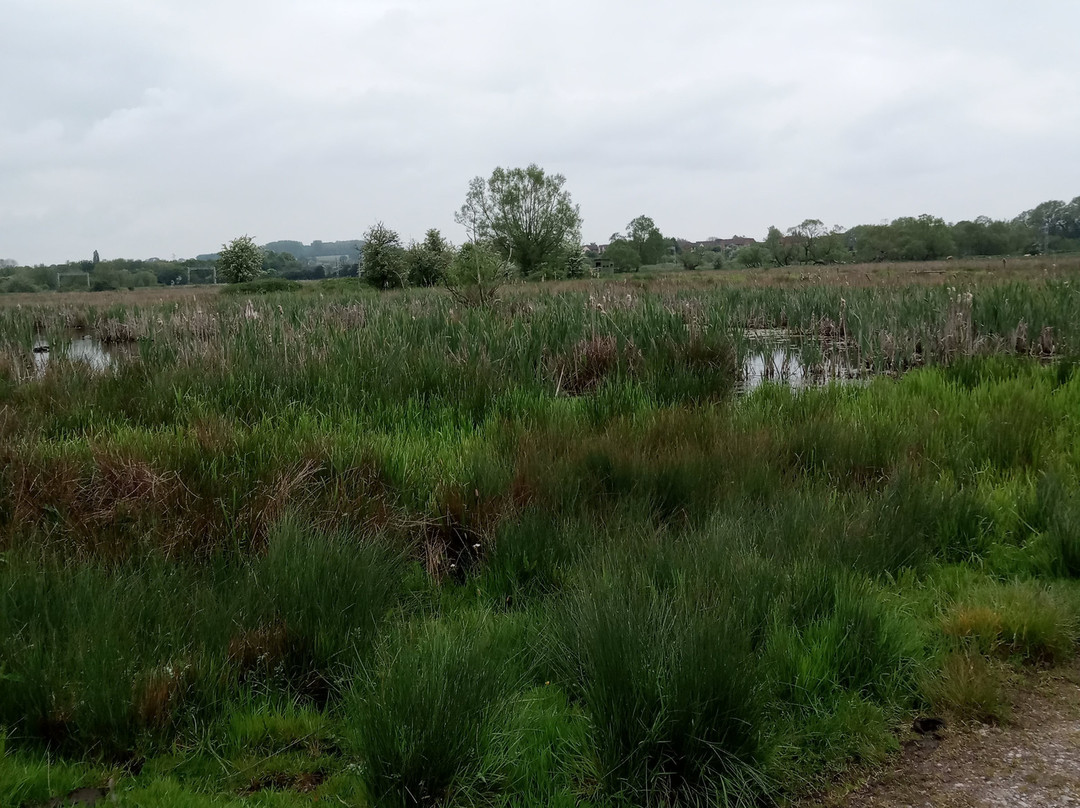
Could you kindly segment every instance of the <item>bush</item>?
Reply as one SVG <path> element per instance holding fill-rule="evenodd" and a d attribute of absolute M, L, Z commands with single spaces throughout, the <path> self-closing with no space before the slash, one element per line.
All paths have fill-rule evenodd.
<path fill-rule="evenodd" d="M 222 290 L 222 294 L 237 295 L 268 294 L 283 292 L 294 292 L 302 288 L 298 282 L 281 278 L 264 278 L 255 280 L 228 285 Z"/>
<path fill-rule="evenodd" d="M 236 238 L 227 244 L 222 246 L 218 259 L 218 265 L 222 278 L 232 284 L 251 281 L 259 277 L 263 272 L 264 253 L 262 249 L 258 247 L 250 236 L 245 235 Z"/>
<path fill-rule="evenodd" d="M 32 293 L 40 291 L 39 287 L 24 278 L 17 277 L 13 277 L 0 282 L 0 293 Z"/>

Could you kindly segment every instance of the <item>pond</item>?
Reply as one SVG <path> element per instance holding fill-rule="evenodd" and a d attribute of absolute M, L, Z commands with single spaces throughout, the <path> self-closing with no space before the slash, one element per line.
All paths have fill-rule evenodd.
<path fill-rule="evenodd" d="M 115 368 L 118 354 L 131 352 L 132 346 L 123 346 L 107 345 L 91 335 L 74 333 L 69 341 L 50 344 L 48 340 L 41 338 L 36 339 L 32 348 L 35 376 L 40 377 L 44 375 L 54 355 L 61 355 L 67 360 L 86 364 L 93 372 L 104 373 Z"/>
<path fill-rule="evenodd" d="M 805 387 L 822 385 L 835 381 L 848 382 L 864 379 L 865 375 L 858 362 L 840 341 L 813 346 L 813 350 L 807 351 L 807 338 L 783 329 L 747 329 L 744 333 L 747 343 L 742 362 L 742 375 L 739 389 L 747 393 L 767 382 L 784 384 L 796 389 Z"/>

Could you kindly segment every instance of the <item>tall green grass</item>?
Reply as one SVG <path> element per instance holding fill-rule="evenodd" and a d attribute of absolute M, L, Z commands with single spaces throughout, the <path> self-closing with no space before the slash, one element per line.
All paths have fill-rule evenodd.
<path fill-rule="evenodd" d="M 342 285 L 162 307 L 0 310 L 0 726 L 7 734 L 5 754 L 149 762 L 130 799 L 217 800 L 207 789 L 238 791 L 286 771 L 326 775 L 318 794 L 381 804 L 755 804 L 801 795 L 855 762 L 876 762 L 897 745 L 891 730 L 925 704 L 979 719 L 1002 714 L 995 672 L 1005 665 L 1049 665 L 1068 659 L 1076 643 L 1080 379 L 1070 364 L 1017 355 L 1016 325 L 1054 328 L 1055 352 L 1076 349 L 1075 286 L 1051 283 L 975 289 L 970 305 L 952 289 L 661 289 L 612 284 L 560 295 L 514 294 L 493 310 L 460 309 L 435 291 L 380 295 Z M 742 361 L 755 348 L 745 327 L 789 329 L 806 362 L 853 361 L 862 371 L 906 373 L 797 391 L 778 383 L 738 395 Z M 40 378 L 26 378 L 27 348 L 36 333 L 62 342 L 77 325 L 133 352 L 104 375 L 58 361 Z M 39 769 L 9 765 L 37 784 Z M 4 794 L 41 796 L 7 783 Z"/>
<path fill-rule="evenodd" d="M 704 608 L 685 593 L 663 592 L 633 573 L 607 577 L 571 595 L 565 605 L 556 612 L 557 656 L 566 677 L 590 718 L 595 745 L 595 770 L 607 793 L 640 804 L 668 804 L 685 800 L 751 804 L 763 789 L 759 767 L 761 706 L 754 686 L 757 669 L 746 635 L 732 612 L 739 604 L 730 603 L 729 610 Z"/>
<path fill-rule="evenodd" d="M 423 805 L 444 800 L 454 792 L 471 787 L 486 750 L 505 715 L 507 694 L 515 687 L 513 659 L 508 659 L 497 631 L 483 618 L 450 624 L 436 622 L 413 629 L 405 628 L 385 645 L 375 663 L 365 667 L 364 675 L 358 680 L 346 707 L 346 733 L 362 758 L 368 799 L 376 806 Z"/>
<path fill-rule="evenodd" d="M 271 534 L 266 552 L 237 567 L 196 568 L 156 558 L 126 563 L 116 569 L 95 563 L 47 561 L 42 564 L 26 556 L 6 554 L 0 568 L 0 646 L 3 650 L 4 687 L 0 688 L 0 723 L 14 729 L 17 737 L 37 740 L 63 750 L 96 750 L 111 757 L 135 754 L 171 738 L 192 722 L 214 716 L 223 697 L 241 685 L 280 688 L 321 705 L 343 690 L 374 643 L 379 622 L 391 611 L 402 585 L 401 558 L 391 548 L 346 536 L 312 533 L 286 521 Z"/>

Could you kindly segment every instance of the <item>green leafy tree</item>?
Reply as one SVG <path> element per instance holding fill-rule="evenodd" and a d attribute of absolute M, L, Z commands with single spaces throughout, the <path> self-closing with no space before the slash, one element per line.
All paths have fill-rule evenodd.
<path fill-rule="evenodd" d="M 681 252 L 678 257 L 680 263 L 685 270 L 695 270 L 700 269 L 705 262 L 705 259 L 701 251 L 696 249 L 689 249 Z"/>
<path fill-rule="evenodd" d="M 638 271 L 642 264 L 642 259 L 636 247 L 629 240 L 617 236 L 613 236 L 603 255 L 604 260 L 610 261 L 615 271 L 620 272 Z"/>
<path fill-rule="evenodd" d="M 779 241 L 781 247 L 773 250 L 767 237 L 766 248 L 778 265 L 784 265 L 779 259 L 787 257 L 783 248 L 785 241 L 791 257 L 807 263 L 823 264 L 843 262 L 850 259 L 850 252 L 845 243 L 843 230 L 838 226 L 828 229 L 820 219 L 808 219 L 788 231 L 789 239 Z M 769 237 L 774 237 L 771 228 Z"/>
<path fill-rule="evenodd" d="M 955 244 L 950 227 L 940 218 L 925 214 L 918 217 L 902 217 L 894 221 L 890 226 L 895 231 L 899 259 L 919 261 L 941 259 L 953 254 L 955 250 Z"/>
<path fill-rule="evenodd" d="M 996 221 L 981 215 L 973 221 L 964 220 L 952 225 L 951 229 L 957 256 L 992 256 L 1013 254 L 1028 251 L 1034 240 L 1028 227 L 1021 223 L 1015 222 Z"/>
<path fill-rule="evenodd" d="M 587 273 L 588 263 L 586 256 L 583 251 L 579 250 L 575 252 L 571 251 L 568 253 L 565 265 L 565 276 L 571 279 L 585 277 Z"/>
<path fill-rule="evenodd" d="M 795 258 L 796 250 L 784 237 L 780 230 L 774 226 L 770 225 L 764 246 L 772 262 L 778 266 L 788 266 Z"/>
<path fill-rule="evenodd" d="M 405 255 L 408 283 L 417 286 L 433 286 L 441 283 L 454 257 L 453 249 L 437 229 L 428 229 L 423 242 L 411 244 Z"/>
<path fill-rule="evenodd" d="M 497 167 L 488 180 L 478 176 L 471 181 L 464 205 L 455 215 L 455 220 L 466 228 L 472 242 L 489 242 L 504 260 L 516 262 L 523 274 L 528 275 L 548 267 L 556 268 L 562 265 L 569 250 L 579 248 L 581 219 L 579 209 L 565 189 L 565 177 L 559 174 L 548 175 L 535 163 L 525 168 L 506 169 Z"/>
<path fill-rule="evenodd" d="M 272 274 L 282 276 L 300 271 L 302 266 L 297 258 L 291 254 L 286 252 L 277 252 L 270 250 L 265 250 L 263 254 L 263 258 L 262 269 L 264 274 Z"/>
<path fill-rule="evenodd" d="M 511 270 L 511 265 L 494 247 L 484 242 L 467 242 L 455 253 L 444 276 L 444 283 L 454 298 L 463 305 L 476 305 L 486 307 L 496 302 L 499 288 L 508 280 Z"/>
<path fill-rule="evenodd" d="M 407 272 L 406 255 L 397 232 L 387 227 L 381 222 L 377 222 L 364 235 L 361 270 L 362 276 L 370 285 L 380 289 L 401 287 L 405 285 Z"/>
<path fill-rule="evenodd" d="M 797 240 L 802 252 L 801 259 L 808 262 L 815 260 L 815 250 L 817 241 L 825 236 L 829 232 L 821 220 L 815 219 L 807 219 L 798 225 L 788 229 L 788 235 Z"/>
<path fill-rule="evenodd" d="M 737 264 L 749 268 L 761 268 L 768 265 L 770 258 L 768 252 L 762 244 L 752 244 L 740 248 L 736 254 L 734 259 Z"/>
<path fill-rule="evenodd" d="M 229 283 L 240 283 L 252 280 L 260 276 L 263 270 L 263 252 L 249 235 L 245 235 L 234 239 L 223 246 L 218 258 L 218 267 L 220 275 Z"/>
<path fill-rule="evenodd" d="M 1023 213 L 1015 221 L 1028 229 L 1028 240 L 1032 251 L 1043 252 L 1054 252 L 1080 248 L 1080 239 L 1080 196 L 1067 203 L 1060 200 L 1049 200 Z"/>
<path fill-rule="evenodd" d="M 667 254 L 670 242 L 666 239 L 650 217 L 642 215 L 632 220 L 627 227 L 627 238 L 637 251 L 641 260 L 641 264 L 648 265 L 660 263 Z"/>

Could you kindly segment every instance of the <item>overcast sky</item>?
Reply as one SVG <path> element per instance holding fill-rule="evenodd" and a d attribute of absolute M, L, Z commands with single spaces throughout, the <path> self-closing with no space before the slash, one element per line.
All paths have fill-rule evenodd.
<path fill-rule="evenodd" d="M 471 177 L 533 162 L 563 175 L 584 219 L 583 239 L 602 242 L 640 213 L 652 216 L 665 233 L 693 239 L 738 234 L 762 238 L 771 223 L 785 229 L 808 217 L 846 226 L 929 212 L 953 221 L 983 214 L 1005 219 L 1044 200 L 1080 196 L 1080 3 L 1073 0 L 758 0 L 754 3 L 713 0 L 550 0 L 528 3 L 479 0 L 4 0 L 0 23 L 0 258 L 47 263 L 90 257 L 191 257 L 245 232 L 260 241 L 356 238 L 378 219 L 412 239 L 437 226 L 455 242 L 464 236 L 453 220 Z"/>

